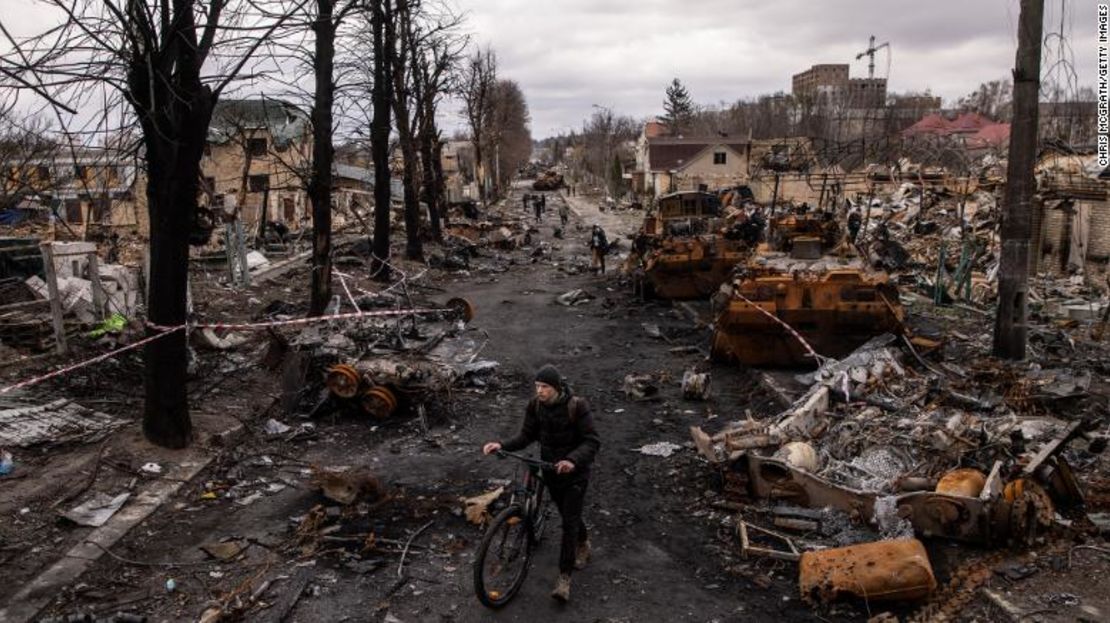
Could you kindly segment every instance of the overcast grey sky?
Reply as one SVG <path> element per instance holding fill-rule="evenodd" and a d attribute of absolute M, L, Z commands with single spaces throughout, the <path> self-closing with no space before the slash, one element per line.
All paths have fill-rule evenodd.
<path fill-rule="evenodd" d="M 531 107 L 534 137 L 541 138 L 570 127 L 579 128 L 595 103 L 638 117 L 660 114 L 664 89 L 673 77 L 681 78 L 698 104 L 711 104 L 790 89 L 791 76 L 817 63 L 851 63 L 852 76 L 867 77 L 867 59 L 855 61 L 855 55 L 866 48 L 870 34 L 891 44 L 889 75 L 886 50 L 876 55 L 876 76 L 887 76 L 892 92 L 929 89 L 947 100 L 966 94 L 983 82 L 1008 76 L 1015 60 L 1018 0 L 581 0 L 558 0 L 540 3 L 517 0 L 459 0 L 468 11 L 476 39 L 492 44 L 499 56 L 501 74 L 519 81 Z M 1080 85 L 1095 85 L 1095 0 L 1063 0 L 1065 21 Z M 1060 30 L 1061 0 L 1046 0 L 1046 31 Z"/>
<path fill-rule="evenodd" d="M 983 82 L 1008 76 L 1014 61 L 1019 0 L 585 0 L 450 0 L 466 13 L 475 41 L 492 45 L 499 57 L 501 75 L 519 82 L 528 100 L 537 139 L 580 126 L 596 103 L 639 118 L 660 113 L 664 89 L 673 77 L 681 78 L 698 104 L 715 104 L 790 89 L 791 75 L 818 63 L 851 63 L 852 76 L 867 76 L 867 59 L 856 61 L 854 55 L 866 48 L 869 35 L 891 43 L 890 57 L 884 49 L 876 56 L 876 75 L 888 77 L 893 92 L 930 90 L 948 101 L 971 91 Z M 1059 31 L 1062 13 L 1079 85 L 1095 85 L 1095 0 L 1047 0 L 1046 32 Z M 0 17 L 11 30 L 24 33 L 38 30 L 47 22 L 33 0 L 0 0 Z M 1054 41 L 1044 58 L 1046 67 L 1057 59 Z M 457 115 L 446 112 L 443 120 L 460 124 Z"/>

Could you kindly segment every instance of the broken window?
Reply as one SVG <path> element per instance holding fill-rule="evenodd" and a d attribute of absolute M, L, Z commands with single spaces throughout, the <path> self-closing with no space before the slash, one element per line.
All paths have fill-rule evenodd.
<path fill-rule="evenodd" d="M 89 206 L 89 223 L 105 223 L 110 220 L 111 210 L 111 200 L 105 197 L 98 197 L 90 201 Z"/>
<path fill-rule="evenodd" d="M 269 175 L 253 175 L 249 177 L 249 192 L 263 192 L 269 189 Z"/>
<path fill-rule="evenodd" d="M 66 222 L 79 224 L 83 222 L 83 214 L 82 205 L 80 201 L 76 199 L 68 199 L 64 201 L 65 218 Z"/>
<path fill-rule="evenodd" d="M 727 162 L 727 154 L 724 152 L 715 152 L 714 155 L 714 165 L 725 165 Z"/>
<path fill-rule="evenodd" d="M 264 138 L 253 138 L 248 140 L 248 153 L 253 157 L 265 156 L 267 152 L 267 140 Z"/>

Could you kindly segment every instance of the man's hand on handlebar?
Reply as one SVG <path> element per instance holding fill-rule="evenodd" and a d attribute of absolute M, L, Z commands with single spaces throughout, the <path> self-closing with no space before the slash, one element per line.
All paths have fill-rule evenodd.
<path fill-rule="evenodd" d="M 484 455 L 489 455 L 501 450 L 501 443 L 497 442 L 488 442 L 483 446 L 482 451 Z"/>
<path fill-rule="evenodd" d="M 573 462 L 566 460 L 561 460 L 555 464 L 555 470 L 557 474 L 566 474 L 570 473 L 574 471 L 576 466 Z"/>

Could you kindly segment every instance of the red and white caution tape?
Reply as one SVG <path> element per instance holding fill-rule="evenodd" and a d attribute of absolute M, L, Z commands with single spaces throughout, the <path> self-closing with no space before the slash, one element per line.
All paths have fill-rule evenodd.
<path fill-rule="evenodd" d="M 262 329 L 274 327 L 305 325 L 330 321 L 372 317 L 396 317 L 400 316 L 436 314 L 454 311 L 450 308 L 433 308 L 429 309 L 419 309 L 362 311 L 322 316 L 256 323 L 213 323 L 189 324 L 188 329 L 237 330 L 241 331 Z M 175 329 L 175 327 L 168 327 L 147 322 L 147 326 L 159 330 L 168 330 Z"/>
<path fill-rule="evenodd" d="M 59 377 L 79 369 L 113 358 L 121 353 L 135 349 L 146 344 L 162 338 L 175 332 L 184 329 L 184 325 L 175 328 L 171 328 L 161 333 L 155 334 L 136 342 L 81 362 L 64 367 L 41 376 L 35 377 L 0 389 L 0 396 L 13 391 L 37 384 L 53 378 Z"/>
<path fill-rule="evenodd" d="M 173 326 L 165 326 L 147 322 L 147 326 L 160 332 L 128 345 L 83 361 L 70 365 L 40 376 L 31 378 L 0 389 L 2 395 L 52 379 L 62 376 L 74 371 L 115 357 L 121 354 L 185 329 L 242 330 L 255 330 L 273 327 L 305 325 L 336 320 L 372 317 L 392 317 L 414 315 L 427 315 L 455 311 L 449 308 L 438 308 L 434 309 L 416 309 L 394 310 L 364 311 L 324 316 L 259 323 L 194 324 Z"/>
<path fill-rule="evenodd" d="M 734 295 L 753 307 L 761 313 L 780 325 L 801 344 L 808 354 L 818 362 L 818 365 L 822 365 L 827 358 L 819 355 L 797 331 L 787 323 L 782 320 L 761 307 L 741 294 L 738 289 L 734 289 Z"/>

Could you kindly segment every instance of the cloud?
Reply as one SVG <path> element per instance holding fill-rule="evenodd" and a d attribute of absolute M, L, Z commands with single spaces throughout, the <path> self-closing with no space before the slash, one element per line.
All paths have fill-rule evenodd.
<path fill-rule="evenodd" d="M 876 75 L 888 77 L 891 92 L 930 90 L 950 102 L 984 82 L 1008 77 L 1014 62 L 1019 0 L 826 0 L 554 0 L 546 3 L 521 0 L 446 0 L 465 13 L 475 42 L 492 45 L 498 55 L 500 76 L 517 80 L 529 102 L 534 136 L 541 137 L 580 127 L 594 105 L 608 106 L 623 114 L 644 117 L 661 113 L 665 86 L 676 76 L 684 82 L 696 103 L 708 106 L 790 89 L 792 75 L 818 63 L 850 63 L 853 76 L 867 76 L 867 61 L 854 59 L 872 35 L 891 46 L 876 55 Z M 1046 2 L 1045 32 L 1064 29 L 1079 87 L 1095 85 L 1096 2 Z M 57 15 L 34 0 L 2 0 L 4 25 L 17 36 L 43 30 Z M 448 133 L 464 125 L 454 106 L 447 105 L 441 115 Z M 1057 61 L 1056 39 L 1050 38 L 1043 57 L 1046 69 Z M 0 54 L 9 51 L 0 41 Z"/>
<path fill-rule="evenodd" d="M 850 63 L 853 77 L 867 75 L 867 59 L 854 60 L 873 33 L 879 42 L 890 41 L 889 66 L 886 49 L 876 56 L 876 76 L 887 76 L 892 92 L 929 90 L 949 101 L 967 93 L 983 82 L 1009 76 L 1014 60 L 1019 6 L 1015 0 L 937 0 L 929 3 L 905 0 L 841 0 L 817 3 L 804 0 L 606 0 L 562 0 L 545 4 L 513 0 L 474 0 L 464 5 L 477 41 L 490 43 L 498 53 L 501 76 L 518 80 L 528 99 L 537 138 L 579 127 L 595 103 L 638 117 L 660 113 L 664 89 L 673 76 L 681 78 L 698 104 L 715 104 L 790 89 L 791 76 L 817 63 Z M 1065 32 L 1069 35 L 1080 86 L 1094 84 L 1095 3 L 1066 3 Z M 1045 31 L 1060 28 L 1059 4 L 1049 2 Z"/>

